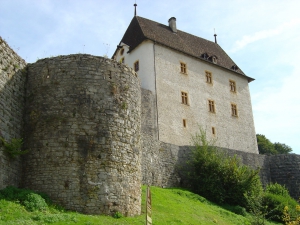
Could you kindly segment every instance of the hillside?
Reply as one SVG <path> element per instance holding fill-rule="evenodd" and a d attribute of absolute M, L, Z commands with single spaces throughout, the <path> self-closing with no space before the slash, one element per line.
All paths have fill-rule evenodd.
<path fill-rule="evenodd" d="M 233 213 L 208 201 L 202 197 L 185 190 L 175 188 L 165 189 L 156 187 L 151 187 L 152 201 L 152 214 L 153 224 L 191 224 L 207 224 L 234 225 L 242 224 L 240 225 L 250 224 L 250 217 L 245 217 Z M 125 218 L 127 217 L 115 218 L 104 216 L 95 216 L 85 215 L 74 212 L 67 212 L 57 207 L 50 206 L 46 211 L 40 212 L 28 212 L 25 208 L 17 202 L 13 202 L 4 200 L 0 200 L 0 225 L 9 225 L 24 224 L 29 225 L 52 224 L 60 225 L 77 224 L 87 225 L 106 224 L 111 225 L 138 224 L 145 224 L 145 193 L 146 187 L 143 185 L 143 190 L 142 215 L 135 217 Z M 268 224 L 277 224 L 269 222 Z"/>

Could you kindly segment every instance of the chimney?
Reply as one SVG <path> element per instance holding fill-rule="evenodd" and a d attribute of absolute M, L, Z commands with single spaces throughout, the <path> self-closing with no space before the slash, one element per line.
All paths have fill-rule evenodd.
<path fill-rule="evenodd" d="M 171 17 L 168 21 L 169 22 L 169 26 L 173 32 L 174 33 L 178 32 L 177 31 L 176 26 L 176 18 L 175 17 Z"/>

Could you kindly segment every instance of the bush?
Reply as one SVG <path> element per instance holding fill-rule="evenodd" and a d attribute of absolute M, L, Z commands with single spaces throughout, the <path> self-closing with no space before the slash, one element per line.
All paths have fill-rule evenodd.
<path fill-rule="evenodd" d="M 207 141 L 205 131 L 200 128 L 200 133 L 196 134 L 192 139 L 194 147 L 192 150 L 192 158 L 187 163 L 189 168 L 188 168 L 186 176 L 191 185 L 192 191 L 203 196 L 208 199 L 217 203 L 226 203 L 232 205 L 246 206 L 246 200 L 244 194 L 247 193 L 258 194 L 262 191 L 262 187 L 259 176 L 258 177 L 259 170 L 254 170 L 241 164 L 239 160 L 236 156 L 230 157 L 219 151 L 214 146 L 214 141 Z"/>
<path fill-rule="evenodd" d="M 276 195 L 280 195 L 285 197 L 289 197 L 290 199 L 289 191 L 284 187 L 286 186 L 283 186 L 277 183 L 273 184 L 271 183 L 266 186 L 266 192 L 269 193 Z"/>
<path fill-rule="evenodd" d="M 47 209 L 47 204 L 43 198 L 39 195 L 34 193 L 28 193 L 30 194 L 26 195 L 26 200 L 24 200 L 23 204 L 29 212 L 30 211 L 43 211 Z"/>
<path fill-rule="evenodd" d="M 36 193 L 30 190 L 26 189 L 21 189 L 11 186 L 9 186 L 2 190 L 0 190 L 0 199 L 4 199 L 10 201 L 16 201 L 23 205 L 29 211 L 39 211 L 44 210 L 48 207 L 47 203 L 49 204 L 51 203 L 50 199 L 46 194 Z"/>
<path fill-rule="evenodd" d="M 290 215 L 290 210 L 288 206 L 285 206 L 283 212 L 283 221 L 284 221 L 286 225 L 299 225 L 300 223 L 300 205 L 297 205 L 295 209 L 292 209 L 296 211 L 295 215 L 293 216 Z"/>
<path fill-rule="evenodd" d="M 265 205 L 267 209 L 266 218 L 281 222 L 285 222 L 283 220 L 284 214 L 284 210 L 285 206 L 288 206 L 290 210 L 289 211 L 291 217 L 295 217 L 295 216 L 297 212 L 296 211 L 297 201 L 290 197 L 270 193 L 266 192 L 263 200 L 263 204 Z"/>

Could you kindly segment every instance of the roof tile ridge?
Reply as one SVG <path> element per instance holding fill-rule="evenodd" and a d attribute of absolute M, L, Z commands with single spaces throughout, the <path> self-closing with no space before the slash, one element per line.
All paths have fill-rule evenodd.
<path fill-rule="evenodd" d="M 139 19 L 146 19 L 147 21 L 147 19 L 139 16 L 135 16 L 136 19 L 142 32 L 144 36 L 144 37 L 148 37 L 145 35 L 145 32 L 143 28 L 140 23 Z"/>

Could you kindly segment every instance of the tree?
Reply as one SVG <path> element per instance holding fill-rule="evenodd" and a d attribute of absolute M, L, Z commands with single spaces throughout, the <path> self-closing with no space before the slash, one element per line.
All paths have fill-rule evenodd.
<path fill-rule="evenodd" d="M 277 142 L 275 142 L 274 145 L 274 147 L 278 154 L 287 154 L 291 152 L 292 152 L 292 148 L 289 146 L 288 145 Z"/>
<path fill-rule="evenodd" d="M 256 136 L 257 138 L 257 142 L 258 146 L 259 154 L 273 154 L 271 155 L 277 154 L 277 153 L 272 142 L 268 139 L 264 136 L 266 135 L 257 134 Z"/>
<path fill-rule="evenodd" d="M 277 142 L 276 142 L 273 144 L 270 140 L 265 137 L 265 135 L 259 134 L 256 135 L 257 138 L 257 142 L 258 146 L 259 154 L 273 154 L 271 155 L 280 154 L 287 154 L 291 152 L 292 152 L 292 148 L 289 146 L 288 145 Z"/>

